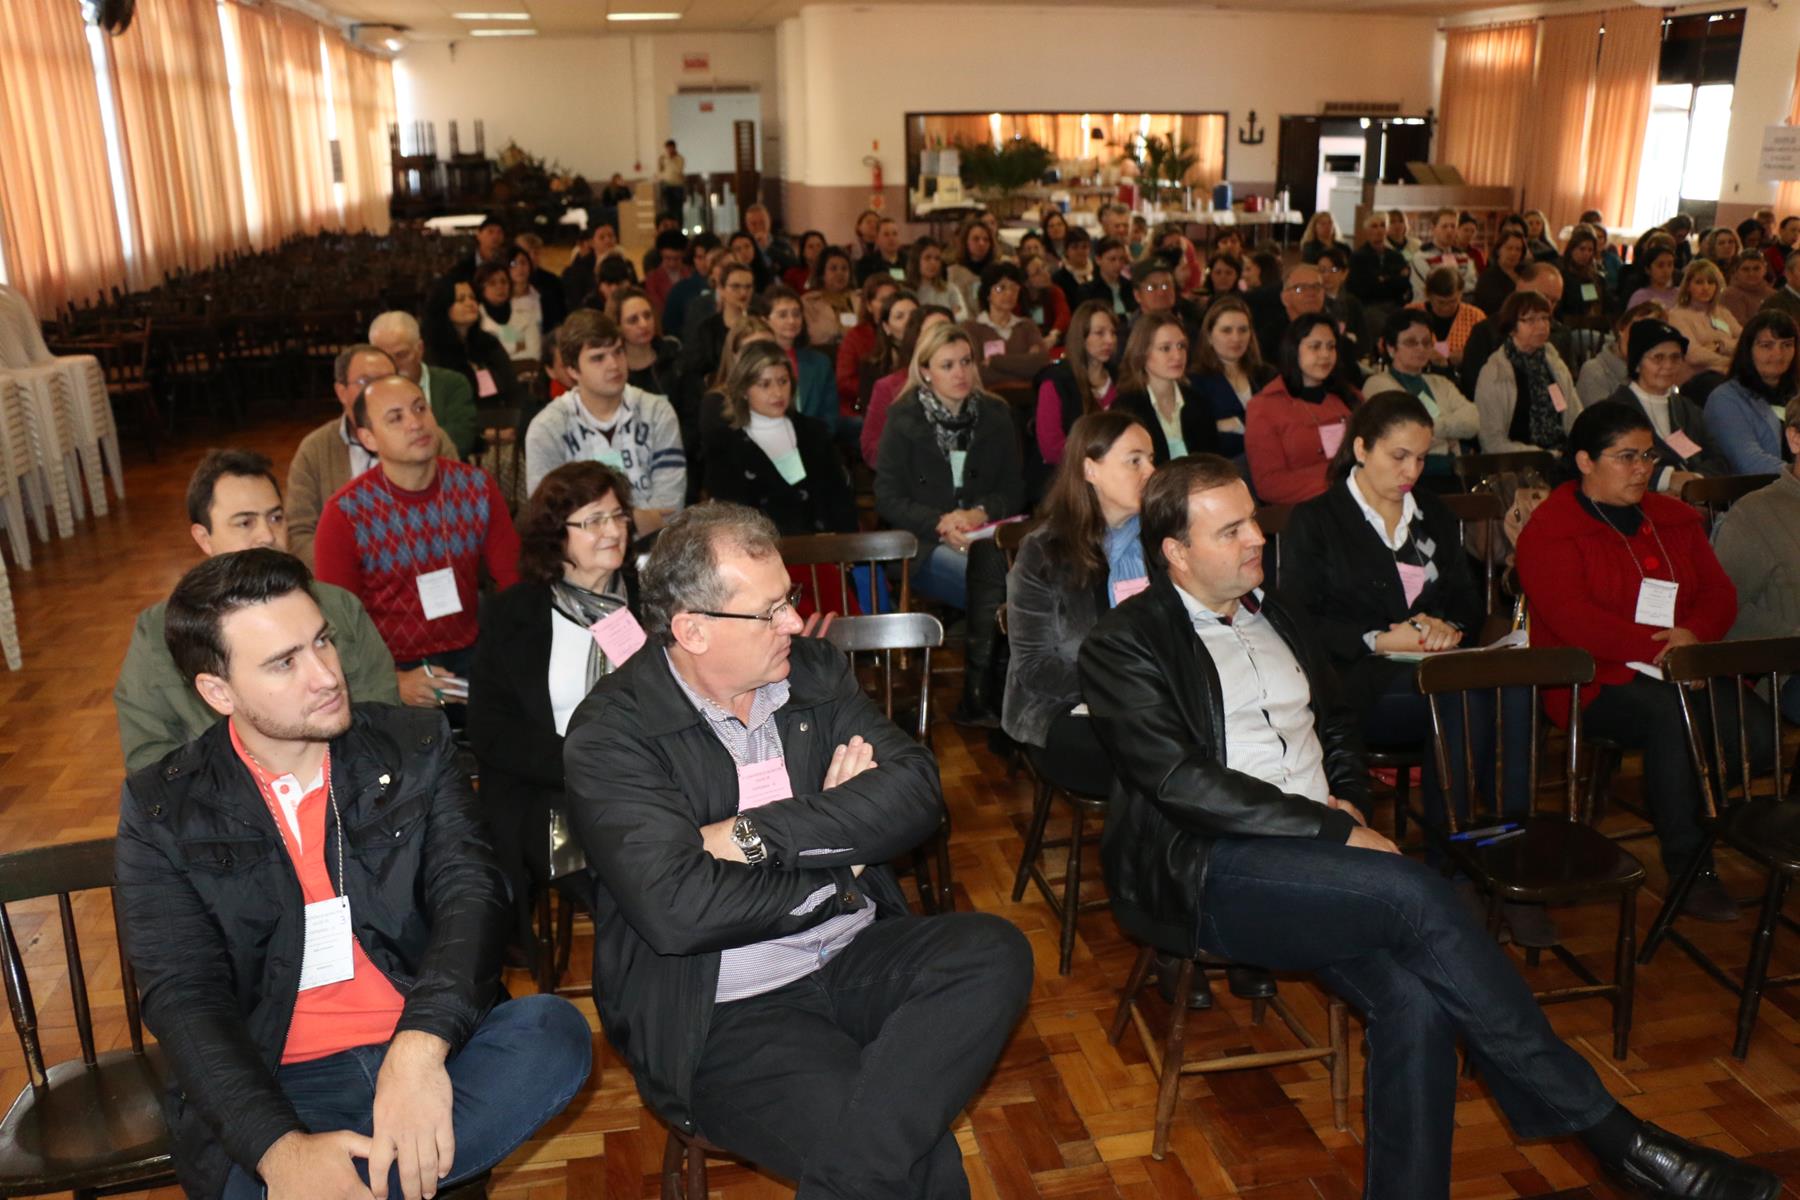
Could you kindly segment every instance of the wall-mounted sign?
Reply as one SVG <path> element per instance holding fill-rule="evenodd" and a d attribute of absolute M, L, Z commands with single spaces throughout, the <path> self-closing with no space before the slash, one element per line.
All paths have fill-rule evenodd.
<path fill-rule="evenodd" d="M 1784 125 L 1766 126 L 1759 159 L 1758 179 L 1764 181 L 1783 181 L 1800 180 L 1800 127 Z"/>
<path fill-rule="evenodd" d="M 682 55 L 682 66 L 684 71 L 693 72 L 705 72 L 710 70 L 710 54 L 706 52 L 689 52 Z"/>

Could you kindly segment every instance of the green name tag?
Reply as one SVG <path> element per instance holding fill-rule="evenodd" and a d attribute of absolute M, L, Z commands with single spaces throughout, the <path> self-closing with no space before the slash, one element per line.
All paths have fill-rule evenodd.
<path fill-rule="evenodd" d="M 1599 290 L 1596 284 L 1590 282 L 1581 284 L 1581 297 L 1583 301 L 1591 303 L 1599 300 Z"/>
<path fill-rule="evenodd" d="M 960 489 L 963 485 L 964 471 L 967 455 L 967 451 L 961 450 L 952 450 L 949 455 L 950 466 L 954 488 Z"/>
<path fill-rule="evenodd" d="M 773 464 L 785 482 L 791 485 L 795 485 L 804 480 L 807 476 L 799 451 L 795 449 L 774 459 Z"/>

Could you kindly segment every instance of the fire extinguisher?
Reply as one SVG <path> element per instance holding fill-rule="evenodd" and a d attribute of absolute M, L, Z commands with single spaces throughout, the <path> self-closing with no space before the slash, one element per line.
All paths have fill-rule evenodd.
<path fill-rule="evenodd" d="M 885 206 L 883 169 L 881 160 L 876 155 L 867 155 L 862 160 L 863 164 L 871 169 L 871 186 L 872 190 L 870 207 L 879 210 Z"/>

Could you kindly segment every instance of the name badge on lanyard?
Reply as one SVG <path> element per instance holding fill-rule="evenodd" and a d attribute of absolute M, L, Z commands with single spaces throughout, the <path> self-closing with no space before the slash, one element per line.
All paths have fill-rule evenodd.
<path fill-rule="evenodd" d="M 416 580 L 423 614 L 427 620 L 434 620 L 463 611 L 457 587 L 454 570 L 449 566 L 417 576 Z"/>
<path fill-rule="evenodd" d="M 353 946 L 354 942 L 348 897 L 339 896 L 305 905 L 303 954 L 298 989 L 303 991 L 349 980 L 354 976 Z"/>
<path fill-rule="evenodd" d="M 742 812 L 791 797 L 793 793 L 785 765 L 785 756 L 780 756 L 763 762 L 738 766 L 738 811 Z"/>
<path fill-rule="evenodd" d="M 1662 628 L 1673 628 L 1675 624 L 1678 584 L 1672 581 L 1645 578 L 1641 582 L 1634 619 L 1639 624 Z"/>

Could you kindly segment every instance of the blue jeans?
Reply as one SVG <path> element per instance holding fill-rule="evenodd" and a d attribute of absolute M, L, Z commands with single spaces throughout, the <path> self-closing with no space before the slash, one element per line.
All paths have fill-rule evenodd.
<path fill-rule="evenodd" d="M 928 598 L 959 610 L 967 608 L 967 588 L 968 554 L 954 549 L 940 541 L 931 549 L 922 562 L 915 559 L 910 573 L 911 589 Z"/>
<path fill-rule="evenodd" d="M 1210 848 L 1198 944 L 1210 953 L 1280 971 L 1309 972 L 1361 1013 L 1367 1025 L 1368 1049 L 1365 1107 L 1367 1134 L 1365 1200 L 1446 1200 L 1457 1081 L 1456 1043 L 1462 1040 L 1481 1068 L 1483 1080 L 1519 1136 L 1533 1139 L 1591 1129 L 1616 1103 L 1583 1058 L 1558 1037 L 1510 959 L 1473 920 L 1441 874 L 1414 859 L 1307 839 L 1266 837 L 1216 840 Z"/>
<path fill-rule="evenodd" d="M 460 1182 L 492 1168 L 565 1107 L 589 1077 L 593 1036 L 580 1012 L 567 1001 L 555 996 L 534 995 L 503 1002 L 492 1009 L 446 1066 L 453 1088 L 454 1161 L 444 1185 Z M 279 1067 L 275 1078 L 307 1130 L 318 1133 L 349 1129 L 366 1136 L 372 1133 L 372 1110 L 379 1071 L 388 1049 L 385 1044 L 355 1048 L 317 1060 Z M 265 1186 L 253 1172 L 234 1164 L 224 1192 L 224 1200 L 262 1200 Z M 397 1167 L 389 1172 L 389 1197 L 403 1196 Z M 358 1171 L 367 1179 L 367 1161 L 357 1160 Z"/>

